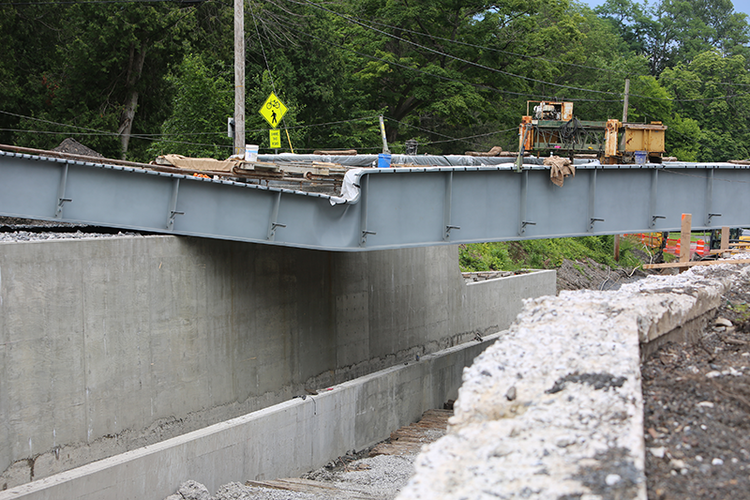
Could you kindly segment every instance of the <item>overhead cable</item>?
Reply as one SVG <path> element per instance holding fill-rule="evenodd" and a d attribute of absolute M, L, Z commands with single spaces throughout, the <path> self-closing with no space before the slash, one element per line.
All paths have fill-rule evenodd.
<path fill-rule="evenodd" d="M 361 56 L 390 65 L 436 78 L 444 80 L 471 86 L 481 89 L 503 94 L 507 94 L 527 98 L 535 98 L 541 100 L 546 100 L 555 99 L 555 97 L 548 94 L 536 94 L 512 91 L 498 88 L 487 85 L 470 82 L 456 78 L 440 75 L 392 61 L 358 51 L 354 49 L 338 44 L 329 40 L 325 40 L 310 33 L 300 33 L 303 35 L 329 45 L 333 45 Z M 615 99 L 611 100 L 601 99 L 573 98 L 566 98 L 565 101 L 580 102 L 594 102 L 601 103 L 606 102 L 621 103 L 623 99 Z"/>
<path fill-rule="evenodd" d="M 439 51 L 376 28 L 347 15 L 341 14 L 325 7 L 321 6 L 310 0 L 301 0 L 301 1 L 314 7 L 342 18 L 351 23 L 414 46 L 454 60 L 493 72 L 521 79 L 532 82 L 570 90 L 620 96 L 624 94 L 621 92 L 605 91 L 555 83 L 515 74 L 470 61 L 445 52 Z M 750 93 L 739 94 L 729 97 L 690 99 L 679 100 L 670 98 L 665 98 L 629 93 L 630 97 L 635 97 L 660 101 L 680 102 L 697 101 L 710 101 L 741 96 L 750 95 Z M 297 3 L 295 0 L 287 0 Z M 571 101 L 576 99 L 565 99 Z"/>
<path fill-rule="evenodd" d="M 515 78 L 517 78 L 536 83 L 553 86 L 566 89 L 610 95 L 619 95 L 623 94 L 619 92 L 603 91 L 554 83 L 508 72 L 477 63 L 434 49 L 425 46 L 379 29 L 361 22 L 355 18 L 339 13 L 319 5 L 309 0 L 301 0 L 306 3 L 320 9 L 340 17 L 352 23 L 381 34 L 406 43 L 427 51 L 465 63 L 475 67 Z"/>
<path fill-rule="evenodd" d="M 551 59 L 539 56 L 533 56 L 500 49 L 494 48 L 433 35 L 410 29 L 391 25 L 373 20 L 368 21 L 370 22 L 385 27 L 413 34 L 464 46 L 505 54 L 526 59 L 538 60 L 556 64 L 574 67 L 584 69 L 588 69 L 635 77 L 652 77 L 656 79 L 653 75 L 633 73 L 633 72 L 574 63 Z M 689 83 L 704 83 L 700 80 L 692 80 L 670 77 L 666 77 L 659 75 L 658 80 L 668 80 L 681 81 Z M 749 83 L 730 83 L 722 82 L 721 85 L 734 86 L 750 87 Z M 364 24 L 362 20 L 354 16 L 348 16 Z"/>

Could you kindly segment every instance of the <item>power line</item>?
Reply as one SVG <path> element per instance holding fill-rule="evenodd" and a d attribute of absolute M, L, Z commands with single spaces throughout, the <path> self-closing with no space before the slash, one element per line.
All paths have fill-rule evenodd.
<path fill-rule="evenodd" d="M 78 129 L 74 132 L 42 130 L 11 128 L 0 128 L 0 131 L 19 133 L 29 133 L 55 135 L 62 135 L 69 134 L 83 136 L 102 136 L 119 137 L 120 134 L 114 132 L 65 124 L 0 110 L 0 113 L 21 118 L 38 121 L 52 125 L 76 129 Z M 159 134 L 131 134 L 131 138 L 153 141 L 158 141 L 163 139 L 167 142 L 178 144 L 202 146 L 231 147 L 221 144 L 213 144 L 174 140 L 168 138 L 173 137 L 182 137 L 190 135 L 221 135 L 225 133 L 221 131 L 214 132 L 194 132 Z M 299 125 L 288 128 L 290 129 L 305 129 L 371 120 L 377 118 L 376 114 L 371 116 L 309 125 Z M 267 128 L 260 128 L 248 130 L 249 133 L 261 133 L 267 131 Z"/>
<path fill-rule="evenodd" d="M 418 48 L 474 66 L 478 68 L 508 76 L 521 79 L 532 82 L 573 90 L 611 95 L 622 95 L 618 92 L 604 91 L 571 86 L 549 82 L 504 71 L 461 58 L 448 53 L 442 52 L 389 33 L 359 21 L 351 17 L 320 6 L 309 0 L 301 0 L 306 3 L 320 9 L 340 17 L 352 23 L 392 38 L 412 45 Z"/>
<path fill-rule="evenodd" d="M 287 127 L 291 130 L 296 129 L 302 129 L 319 127 L 333 125 L 363 121 L 374 119 L 378 119 L 378 115 L 373 115 L 364 117 L 338 121 L 307 125 L 299 125 Z"/>
<path fill-rule="evenodd" d="M 1 131 L 20 133 L 46 134 L 51 135 L 68 135 L 64 132 L 60 132 L 44 130 L 21 129 L 5 128 L 0 128 Z M 213 144 L 205 143 L 198 143 L 192 142 L 171 140 L 170 143 L 188 145 L 229 148 L 233 147 L 227 145 L 212 143 Z M 118 134 L 110 132 L 77 132 L 71 135 L 82 136 L 117 136 Z M 141 136 L 137 134 L 132 134 L 131 138 L 155 141 L 157 139 Z"/>
<path fill-rule="evenodd" d="M 446 138 L 446 140 L 436 141 L 431 141 L 422 145 L 427 145 L 451 142 L 466 142 L 469 144 L 479 144 L 476 142 L 471 142 L 467 140 L 494 135 L 511 131 L 518 131 L 517 127 L 480 134 L 460 138 L 456 138 L 420 127 L 416 126 L 388 117 L 383 117 L 386 119 L 404 126 L 416 129 L 428 133 Z"/>
<path fill-rule="evenodd" d="M 349 22 L 370 30 L 436 54 L 456 60 L 460 62 L 493 72 L 525 80 L 536 83 L 558 87 L 563 89 L 619 96 L 623 94 L 619 92 L 605 91 L 555 83 L 515 74 L 470 61 L 445 52 L 439 51 L 376 28 L 347 15 L 341 14 L 332 10 L 319 5 L 309 0 L 302 0 L 302 2 L 324 11 L 345 19 Z M 697 99 L 684 99 L 680 100 L 671 98 L 663 98 L 630 93 L 630 96 L 647 99 L 662 101 L 679 102 L 702 101 L 709 101 L 748 95 L 749 93 L 738 94 L 730 97 L 705 98 Z M 584 99 L 566 99 L 572 101 L 580 101 Z M 294 3 L 299 3 L 293 0 L 287 0 Z M 606 102 L 601 100 L 596 100 L 599 102 Z M 610 102 L 622 102 L 620 100 Z"/>
<path fill-rule="evenodd" d="M 628 76 L 639 77 L 649 77 L 658 78 L 648 74 L 642 74 L 626 71 L 561 61 L 537 56 L 533 56 L 500 49 L 494 48 L 433 35 L 410 29 L 391 25 L 372 20 L 371 23 L 385 27 L 433 39 L 484 50 L 510 55 L 527 59 L 541 60 L 546 62 L 585 69 L 589 69 Z M 704 83 L 700 80 L 692 80 L 670 77 L 666 77 L 659 75 L 658 80 L 665 80 L 681 81 L 689 83 Z M 722 83 L 722 85 L 735 86 L 750 87 L 750 84 L 736 83 Z M 364 23 L 361 19 L 354 16 L 348 16 L 360 22 Z"/>
<path fill-rule="evenodd" d="M 461 141 L 468 142 L 467 139 L 473 139 L 483 137 L 487 137 L 493 135 L 505 133 L 512 131 L 518 132 L 518 127 L 513 128 L 500 130 L 492 132 L 481 134 L 474 135 L 456 139 L 453 139 L 453 141 Z M 437 144 L 442 143 L 451 142 L 451 140 L 443 140 L 441 141 L 432 141 L 427 144 Z M 476 141 L 474 144 L 478 144 Z"/>
<path fill-rule="evenodd" d="M 399 124 L 408 127 L 413 128 L 418 130 L 450 139 L 452 141 L 459 140 L 450 136 L 436 132 L 420 127 L 416 126 L 388 117 L 384 116 L 384 118 L 388 120 Z"/>
<path fill-rule="evenodd" d="M 628 76 L 641 77 L 651 77 L 663 80 L 680 81 L 690 83 L 706 83 L 700 80 L 692 80 L 680 78 L 634 73 L 626 71 L 567 62 L 538 56 L 533 56 L 433 35 L 372 20 L 373 24 L 451 43 L 514 56 L 526 59 L 533 59 L 561 65 L 606 72 Z M 304 2 L 322 10 L 332 13 L 358 25 L 396 39 L 456 60 L 495 72 L 535 82 L 569 89 L 614 95 L 620 95 L 622 93 L 583 88 L 539 80 L 507 72 L 462 59 L 447 53 L 443 53 L 390 34 L 368 25 L 356 17 L 341 14 L 318 5 L 308 0 L 301 2 L 292 0 L 288 2 L 300 4 Z M 66 0 L 54 0 L 47 2 L 42 1 L 26 2 L 11 2 L 4 4 L 13 6 L 28 5 L 59 5 L 92 4 L 138 3 L 163 3 L 170 2 L 188 6 L 211 2 L 227 4 L 219 0 Z M 684 100 L 652 97 L 635 94 L 630 96 L 658 100 L 669 100 L 677 102 L 687 101 L 710 100 L 713 98 Z M 720 82 L 719 85 L 730 87 L 750 87 L 750 83 L 738 83 Z M 618 102 L 613 100 L 604 102 Z"/>
<path fill-rule="evenodd" d="M 415 72 L 430 76 L 435 78 L 471 86 L 479 89 L 526 98 L 534 98 L 542 100 L 556 99 L 551 95 L 525 93 L 496 88 L 485 84 L 481 84 L 470 82 L 456 78 L 440 75 L 392 61 L 358 51 L 331 41 L 326 40 L 306 32 L 303 35 L 329 45 L 334 45 L 340 48 L 354 53 L 363 57 Z M 604 103 L 606 102 L 621 103 L 622 99 L 611 100 L 599 99 L 573 98 L 566 98 L 565 101 L 582 102 L 591 102 Z"/>
<path fill-rule="evenodd" d="M 64 5 L 87 4 L 104 4 L 127 3 L 163 3 L 168 2 L 177 3 L 185 5 L 193 5 L 207 0 L 190 1 L 174 0 L 56 0 L 48 2 L 43 1 L 21 2 L 10 2 L 3 4 L 6 5 L 16 6 L 33 5 Z"/>

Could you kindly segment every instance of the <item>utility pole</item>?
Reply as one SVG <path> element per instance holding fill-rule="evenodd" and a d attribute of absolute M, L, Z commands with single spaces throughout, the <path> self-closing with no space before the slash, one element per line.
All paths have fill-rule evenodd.
<path fill-rule="evenodd" d="M 622 121 L 623 125 L 627 122 L 628 118 L 629 96 L 629 89 L 630 83 L 629 79 L 626 79 L 625 82 L 624 99 L 623 110 L 623 116 Z M 623 132 L 620 143 L 620 150 L 623 151 L 625 150 L 626 135 L 624 131 Z"/>
<path fill-rule="evenodd" d="M 234 142 L 234 155 L 240 155 L 244 154 L 245 148 L 245 48 L 244 25 L 244 0 L 234 0 L 234 46 L 235 78 L 235 112 L 234 121 L 235 125 Z"/>
<path fill-rule="evenodd" d="M 625 124 L 628 119 L 629 93 L 629 87 L 630 83 L 628 78 L 625 81 L 624 99 L 622 123 Z M 616 234 L 614 237 L 614 259 L 619 262 L 620 252 L 620 235 Z M 626 134 L 623 132 L 620 149 L 623 150 L 625 149 Z"/>

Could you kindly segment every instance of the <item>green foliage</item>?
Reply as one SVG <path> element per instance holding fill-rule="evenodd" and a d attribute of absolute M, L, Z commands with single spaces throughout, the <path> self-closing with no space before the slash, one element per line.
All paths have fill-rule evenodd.
<path fill-rule="evenodd" d="M 226 118 L 233 115 L 234 101 L 234 89 L 231 81 L 227 81 L 224 75 L 228 73 L 222 63 L 216 63 L 214 68 L 210 68 L 200 55 L 187 54 L 174 74 L 168 75 L 167 80 L 175 89 L 169 118 L 162 125 L 161 132 L 165 136 L 148 147 L 147 155 L 151 157 L 173 153 L 194 157 L 209 157 L 223 160 L 232 153 L 232 139 L 228 138 L 226 132 Z M 203 103 L 199 108 L 194 103 Z"/>
<path fill-rule="evenodd" d="M 714 50 L 698 54 L 690 63 L 677 65 L 674 69 L 665 70 L 660 80 L 670 95 L 680 100 L 674 115 L 666 121 L 675 127 L 669 134 L 668 139 L 680 155 L 700 161 L 718 161 L 747 158 L 750 154 L 746 139 L 746 131 L 750 121 L 750 96 L 745 91 L 737 93 L 737 86 L 745 90 L 750 84 L 750 77 L 746 68 L 746 59 L 741 55 L 727 57 Z"/>
<path fill-rule="evenodd" d="M 614 260 L 614 236 L 590 236 L 586 237 L 546 239 L 461 245 L 459 251 L 459 265 L 463 272 L 476 271 L 500 270 L 513 271 L 526 268 L 541 269 L 548 269 L 560 267 L 564 260 L 579 261 L 589 258 L 609 267 L 637 267 L 640 263 L 631 251 L 635 247 L 629 240 L 621 239 L 619 262 Z"/>
<path fill-rule="evenodd" d="M 507 243 L 477 243 L 473 244 L 461 245 L 459 251 L 459 263 L 461 270 L 466 272 L 473 271 L 508 270 L 517 270 L 524 266 L 520 266 L 511 259 Z"/>
<path fill-rule="evenodd" d="M 417 139 L 420 153 L 459 154 L 467 150 L 517 149 L 517 126 L 529 100 L 576 100 L 575 114 L 579 119 L 600 121 L 621 116 L 624 79 L 630 78 L 630 122 L 663 121 L 667 126 L 667 154 L 686 160 L 744 159 L 750 156 L 747 95 L 750 29 L 745 16 L 734 12 L 730 0 L 609 0 L 595 11 L 570 0 L 512 0 L 490 3 L 473 0 L 413 0 L 409 2 L 336 0 L 332 2 L 266 2 L 247 0 L 245 12 L 246 62 L 246 142 L 268 147 L 268 126 L 256 111 L 272 90 L 290 108 L 282 124 L 282 151 L 290 151 L 287 133 L 296 152 L 351 147 L 368 154 L 382 148 L 377 115 L 385 115 L 387 137 L 393 151 L 401 153 L 405 140 Z M 69 136 L 106 155 L 146 161 L 163 152 L 220 157 L 231 151 L 225 133 L 226 117 L 233 114 L 233 11 L 231 2 L 204 2 L 190 7 L 179 2 L 69 3 L 42 0 L 28 4 L 0 4 L 0 141 L 50 149 Z"/>
<path fill-rule="evenodd" d="M 747 47 L 749 31 L 745 15 L 734 12 L 731 0 L 661 0 L 650 4 L 646 2 L 642 3 L 630 0 L 607 0 L 596 12 L 613 25 L 634 53 L 648 57 L 652 73 L 655 77 L 666 69 L 692 60 L 700 53 L 714 49 L 728 55 L 747 54 Z"/>

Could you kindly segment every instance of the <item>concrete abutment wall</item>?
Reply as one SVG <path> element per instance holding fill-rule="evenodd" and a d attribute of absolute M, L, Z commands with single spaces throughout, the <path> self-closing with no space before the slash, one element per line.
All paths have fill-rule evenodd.
<path fill-rule="evenodd" d="M 523 298 L 555 293 L 555 272 L 543 272 L 466 285 L 458 270 L 456 246 L 359 253 L 334 253 L 211 240 L 157 236 L 0 243 L 0 472 L 0 487 L 12 487 L 253 412 L 311 391 L 354 379 L 473 339 L 476 335 L 506 329 L 521 308 Z"/>

